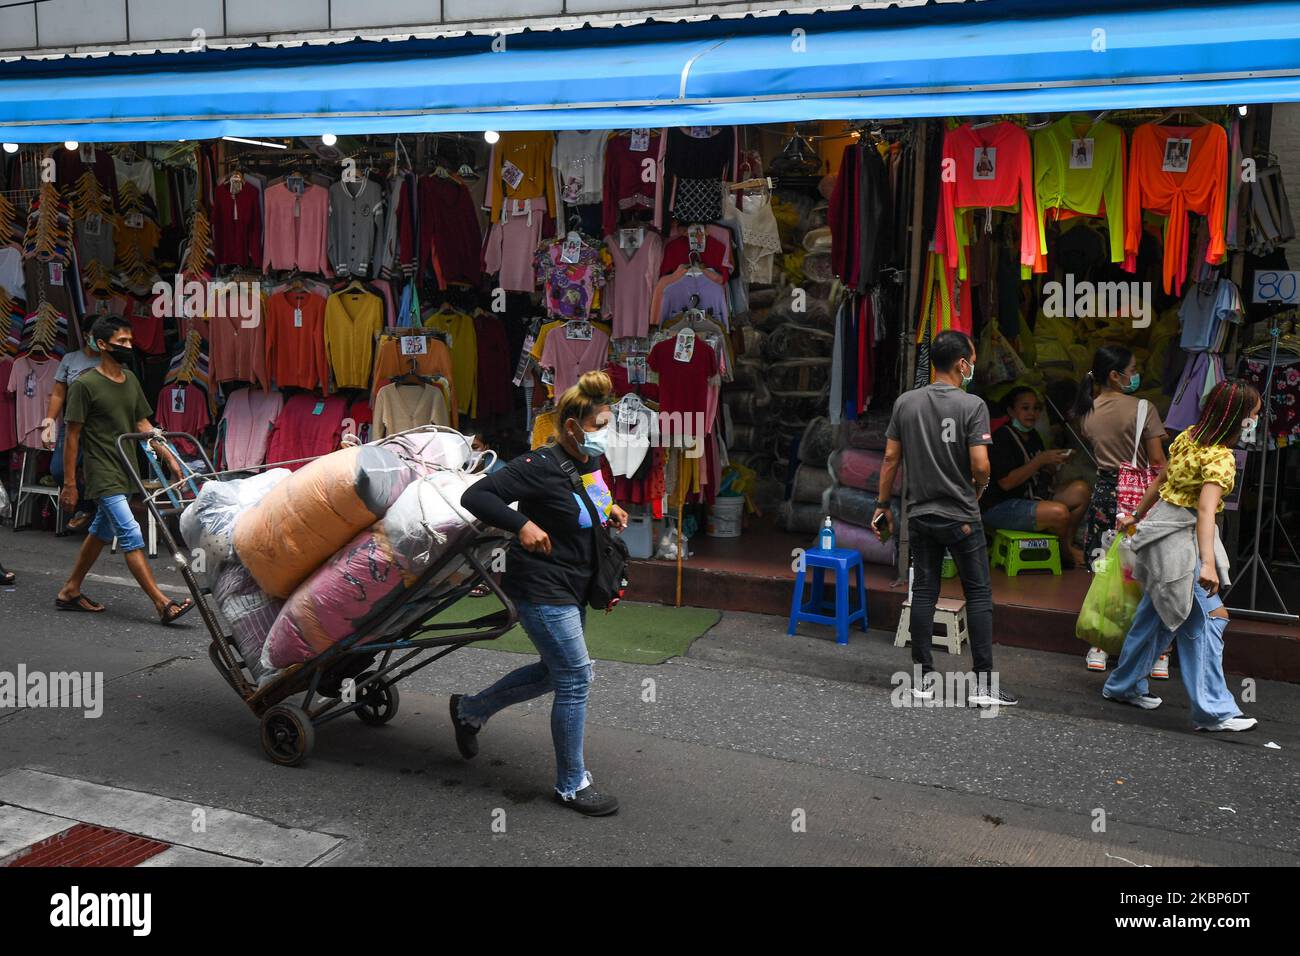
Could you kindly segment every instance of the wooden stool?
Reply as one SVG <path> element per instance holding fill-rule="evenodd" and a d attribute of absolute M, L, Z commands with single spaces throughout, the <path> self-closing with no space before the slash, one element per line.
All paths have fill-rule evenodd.
<path fill-rule="evenodd" d="M 934 638 L 934 643 L 945 647 L 950 654 L 960 654 L 962 642 L 968 640 L 968 630 L 965 599 L 940 598 L 936 605 L 934 624 L 936 628 L 942 624 L 945 630 L 943 636 Z M 910 623 L 911 601 L 904 602 L 894 644 L 897 648 L 910 644 Z"/>
<path fill-rule="evenodd" d="M 1059 540 L 1056 536 L 1045 532 L 1024 532 L 999 529 L 994 534 L 991 559 L 992 567 L 1002 567 L 1007 576 L 1014 577 L 1022 570 L 1049 570 L 1058 577 L 1062 573 Z M 1027 556 L 1036 550 L 1046 553 L 1041 557 Z"/>

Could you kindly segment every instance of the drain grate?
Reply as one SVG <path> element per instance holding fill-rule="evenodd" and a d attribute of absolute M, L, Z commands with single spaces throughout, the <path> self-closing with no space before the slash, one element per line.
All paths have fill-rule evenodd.
<path fill-rule="evenodd" d="M 30 846 L 6 865 L 12 867 L 134 867 L 169 848 L 170 844 L 103 827 L 80 823 Z"/>

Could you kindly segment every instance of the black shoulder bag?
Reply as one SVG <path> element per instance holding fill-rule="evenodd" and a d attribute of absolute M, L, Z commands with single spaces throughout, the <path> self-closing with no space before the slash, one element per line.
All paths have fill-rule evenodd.
<path fill-rule="evenodd" d="M 627 544 L 619 537 L 610 534 L 608 528 L 602 523 L 583 481 L 572 461 L 564 458 L 559 465 L 569 478 L 577 496 L 585 507 L 592 522 L 595 539 L 595 567 L 587 595 L 587 605 L 596 610 L 609 610 L 620 602 L 628 584 L 626 576 L 629 560 Z"/>

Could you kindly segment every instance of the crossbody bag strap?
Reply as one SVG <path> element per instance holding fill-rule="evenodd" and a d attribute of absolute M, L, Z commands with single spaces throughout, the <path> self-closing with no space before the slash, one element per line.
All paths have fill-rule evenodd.
<path fill-rule="evenodd" d="M 1142 437 L 1149 406 L 1149 402 L 1144 399 L 1140 399 L 1138 405 L 1134 446 L 1131 462 L 1131 466 L 1135 468 L 1137 467 L 1139 453 L 1142 446 Z"/>
<path fill-rule="evenodd" d="M 1014 426 L 1008 424 L 1008 428 L 1012 437 L 1020 448 L 1025 459 L 1026 465 L 1030 463 L 1031 457 L 1026 447 L 1016 432 Z M 1034 492 L 1034 476 L 1029 479 L 1026 484 L 1029 488 L 1029 492 L 1031 496 Z M 1031 497 L 1025 500 L 1040 500 Z"/>
<path fill-rule="evenodd" d="M 594 503 L 587 492 L 586 487 L 573 462 L 569 458 L 559 462 L 561 468 L 568 477 L 576 495 L 585 507 L 593 524 L 593 530 L 598 536 L 606 532 L 605 526 L 600 520 L 599 516 L 596 512 Z"/>

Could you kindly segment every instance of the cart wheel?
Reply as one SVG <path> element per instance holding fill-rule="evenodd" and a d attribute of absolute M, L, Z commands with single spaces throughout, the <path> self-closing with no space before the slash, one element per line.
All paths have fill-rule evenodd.
<path fill-rule="evenodd" d="M 354 712 L 365 724 L 379 726 L 387 723 L 396 715 L 400 702 L 400 693 L 394 684 L 378 681 L 367 685 L 361 689 L 357 708 Z M 358 685 L 370 677 L 372 673 L 368 672 L 355 679 Z"/>
<path fill-rule="evenodd" d="M 294 704 L 280 703 L 267 710 L 261 719 L 261 740 L 264 751 L 271 761 L 283 766 L 294 766 L 301 762 L 310 752 L 314 745 L 314 727 L 305 711 Z"/>

